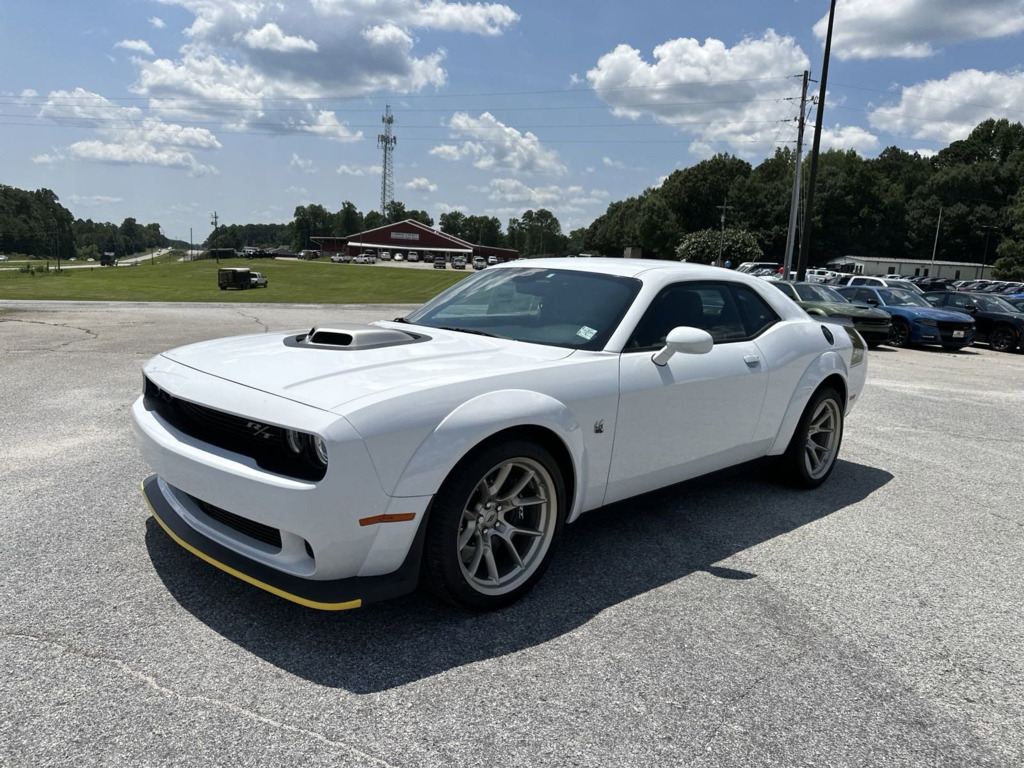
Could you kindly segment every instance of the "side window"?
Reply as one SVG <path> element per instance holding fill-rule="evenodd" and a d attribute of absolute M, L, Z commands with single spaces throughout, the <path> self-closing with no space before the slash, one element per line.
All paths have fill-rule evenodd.
<path fill-rule="evenodd" d="M 866 289 L 858 289 L 855 295 L 855 301 L 865 302 L 872 300 L 878 301 L 878 298 L 874 292 Z"/>
<path fill-rule="evenodd" d="M 850 280 L 850 285 L 862 285 L 867 282 L 865 278 L 859 277 L 855 277 Z"/>
<path fill-rule="evenodd" d="M 751 289 L 742 285 L 735 284 L 731 287 L 745 332 L 745 338 L 754 338 L 779 320 L 777 315 L 766 302 Z"/>
<path fill-rule="evenodd" d="M 675 283 L 663 289 L 650 305 L 625 347 L 626 351 L 656 349 L 662 347 L 669 331 L 678 326 L 696 327 L 709 332 L 716 344 L 746 339 L 779 320 L 768 305 L 750 289 L 727 283 L 705 282 Z"/>
<path fill-rule="evenodd" d="M 968 296 L 961 294 L 955 294 L 949 297 L 949 302 L 954 306 L 960 308 L 965 308 L 971 301 Z"/>

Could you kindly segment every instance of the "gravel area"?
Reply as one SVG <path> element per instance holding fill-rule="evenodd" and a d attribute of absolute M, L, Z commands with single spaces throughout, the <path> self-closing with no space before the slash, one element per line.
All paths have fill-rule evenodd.
<path fill-rule="evenodd" d="M 208 566 L 174 544 L 149 516 L 138 485 L 148 473 L 133 444 L 129 416 L 145 359 L 165 349 L 204 338 L 396 317 L 410 307 L 0 302 L 0 760 L 2 766 L 584 766 L 915 766 L 1019 766 L 1024 764 L 1024 501 L 1019 472 L 1024 451 L 1024 356 L 973 348 L 961 352 L 872 350 L 868 388 L 847 423 L 841 461 L 823 489 L 803 493 L 774 484 L 766 472 L 750 471 L 688 483 L 590 513 L 569 529 L 554 563 L 534 592 L 512 608 L 484 616 L 457 613 L 420 594 L 338 615 L 311 611 L 263 593 Z"/>

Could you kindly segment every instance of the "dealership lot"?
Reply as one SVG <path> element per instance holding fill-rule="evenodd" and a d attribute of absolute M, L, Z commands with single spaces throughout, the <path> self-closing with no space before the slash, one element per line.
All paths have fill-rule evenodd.
<path fill-rule="evenodd" d="M 530 596 L 505 611 L 480 616 L 455 613 L 420 595 L 339 615 L 313 612 L 260 592 L 209 567 L 173 544 L 148 515 L 137 486 L 148 473 L 132 443 L 129 415 L 146 358 L 176 345 L 217 336 L 396 317 L 409 307 L 216 305 L 0 302 L 0 659 L 0 765 L 735 766 L 1016 766 L 1024 763 L 1024 497 L 1020 482 L 1024 439 L 1024 356 L 974 347 L 959 353 L 881 348 L 872 352 L 865 399 L 850 415 L 840 463 L 826 486 L 811 493 L 788 490 L 757 471 L 690 483 L 589 514 L 571 528 L 549 572 Z"/>

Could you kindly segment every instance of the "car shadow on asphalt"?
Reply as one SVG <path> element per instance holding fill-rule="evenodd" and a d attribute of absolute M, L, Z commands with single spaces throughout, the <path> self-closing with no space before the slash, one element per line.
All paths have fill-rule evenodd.
<path fill-rule="evenodd" d="M 440 604 L 422 591 L 393 601 L 338 613 L 310 610 L 258 590 L 204 563 L 173 543 L 151 517 L 147 522 L 146 543 L 154 568 L 170 593 L 187 611 L 229 640 L 282 669 L 318 684 L 362 694 L 387 690 L 467 664 L 542 644 L 576 629 L 607 608 L 697 572 L 742 582 L 758 575 L 716 564 L 735 554 L 857 504 L 890 481 L 892 475 L 880 469 L 840 460 L 829 483 L 814 491 L 800 491 L 772 483 L 765 468 L 747 468 L 691 481 L 592 511 L 568 528 L 549 570 L 530 594 L 512 606 L 492 613 L 470 614 Z"/>

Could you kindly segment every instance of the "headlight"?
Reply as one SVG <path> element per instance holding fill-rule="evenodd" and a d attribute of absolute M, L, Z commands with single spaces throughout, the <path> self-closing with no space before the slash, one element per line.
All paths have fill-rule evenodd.
<path fill-rule="evenodd" d="M 309 463 L 315 466 L 327 467 L 328 461 L 326 442 L 321 437 L 294 430 L 285 430 L 285 443 L 290 451 L 297 456 L 302 456 Z"/>
<path fill-rule="evenodd" d="M 926 326 L 937 327 L 937 321 L 932 319 L 924 318 L 915 318 L 914 321 L 916 324 Z"/>
<path fill-rule="evenodd" d="M 317 436 L 313 436 L 313 444 L 317 458 L 322 465 L 326 467 L 328 463 L 327 447 L 325 441 L 321 438 Z"/>
<path fill-rule="evenodd" d="M 296 454 L 301 454 L 303 451 L 303 435 L 295 430 L 287 430 L 285 434 L 286 438 L 286 444 L 291 451 Z"/>

